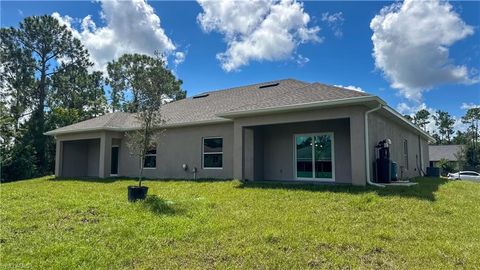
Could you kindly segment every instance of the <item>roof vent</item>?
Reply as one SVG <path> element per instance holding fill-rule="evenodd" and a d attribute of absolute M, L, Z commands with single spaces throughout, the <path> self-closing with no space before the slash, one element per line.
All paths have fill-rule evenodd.
<path fill-rule="evenodd" d="M 193 99 L 197 99 L 202 98 L 209 96 L 209 94 L 207 93 L 203 94 L 200 94 L 192 97 Z"/>
<path fill-rule="evenodd" d="M 281 83 L 271 83 L 273 84 L 268 84 L 259 86 L 260 89 L 264 88 L 275 87 L 273 86 L 277 86 Z"/>

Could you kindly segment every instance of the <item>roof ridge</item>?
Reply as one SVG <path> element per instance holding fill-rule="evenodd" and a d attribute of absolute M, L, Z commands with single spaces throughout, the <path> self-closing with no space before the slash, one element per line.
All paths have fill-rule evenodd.
<path fill-rule="evenodd" d="M 280 93 L 279 92 L 277 96 L 270 96 L 260 99 L 256 99 L 255 102 L 244 104 L 238 107 L 228 110 L 228 112 L 231 112 L 243 108 L 241 107 L 246 107 L 260 103 L 260 102 L 270 100 L 277 97 L 285 94 L 293 90 L 299 90 L 310 86 L 314 84 L 315 83 L 306 83 L 308 84 L 301 87 L 291 89 L 291 88 L 286 89 Z"/>
<path fill-rule="evenodd" d="M 221 89 L 212 90 L 203 92 L 201 92 L 198 94 L 197 95 L 209 93 L 218 92 L 230 91 L 234 89 L 250 87 L 258 85 L 269 84 L 275 83 L 278 82 L 290 81 L 294 81 L 307 84 L 311 84 L 310 83 L 303 81 L 291 78 L 287 78 L 285 79 L 281 79 L 269 81 L 250 84 L 234 87 L 227 88 Z"/>

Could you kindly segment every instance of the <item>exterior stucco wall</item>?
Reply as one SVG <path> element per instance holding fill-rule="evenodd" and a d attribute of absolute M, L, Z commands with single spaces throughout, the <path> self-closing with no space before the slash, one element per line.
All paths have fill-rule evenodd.
<path fill-rule="evenodd" d="M 161 136 L 157 146 L 157 167 L 154 169 L 143 169 L 143 175 L 148 178 L 177 179 L 192 179 L 194 176 L 191 170 L 195 167 L 198 169 L 196 175 L 197 179 L 203 178 L 226 179 L 233 179 L 233 124 L 223 124 L 174 128 L 167 129 Z M 204 169 L 202 165 L 202 146 L 204 137 L 223 137 L 223 169 Z M 119 153 L 119 175 L 131 177 L 137 177 L 140 164 L 138 158 L 131 155 L 127 147 L 126 137 L 121 142 Z M 188 165 L 188 172 L 182 168 L 182 164 Z"/>
<path fill-rule="evenodd" d="M 422 164 L 421 168 L 423 169 L 423 173 L 426 174 L 426 168 L 429 167 L 429 141 L 425 139 L 422 139 L 420 140 L 421 144 L 421 148 Z"/>
<path fill-rule="evenodd" d="M 329 120 L 308 122 L 285 124 L 266 126 L 262 127 L 263 139 L 263 160 L 255 161 L 256 166 L 258 161 L 260 167 L 263 162 L 263 174 L 262 179 L 267 180 L 295 180 L 294 139 L 294 134 L 333 132 L 334 142 L 335 183 L 352 183 L 350 144 L 350 130 L 349 119 L 337 119 L 335 120 Z"/>
<path fill-rule="evenodd" d="M 430 165 L 430 153 L 429 141 L 428 141 L 424 139 L 421 144 L 422 146 L 422 157 L 423 161 L 422 168 L 424 169 L 424 173 L 426 173 L 427 167 L 431 166 Z"/>
<path fill-rule="evenodd" d="M 387 138 L 391 139 L 392 143 L 390 147 L 390 156 L 391 160 L 397 162 L 398 166 L 398 176 L 401 177 L 401 171 L 403 167 L 403 178 L 409 178 L 419 176 L 422 170 L 425 171 L 428 164 L 428 143 L 426 139 L 413 131 L 413 130 L 385 116 L 377 112 L 375 112 L 369 115 L 369 140 L 370 162 L 372 177 L 375 175 L 374 167 L 375 157 L 375 149 L 374 147 L 378 142 Z M 408 165 L 405 158 L 404 143 L 405 139 L 407 141 L 408 149 Z"/>
<path fill-rule="evenodd" d="M 98 177 L 99 173 L 99 165 L 100 145 L 100 140 L 98 139 L 88 140 L 88 156 L 87 154 L 88 162 L 87 160 L 88 164 L 87 176 L 94 177 Z"/>
<path fill-rule="evenodd" d="M 68 134 L 57 135 L 56 138 L 57 141 L 69 141 L 80 140 L 95 139 L 99 139 L 102 135 L 102 134 L 106 132 L 84 132 L 80 133 L 76 133 Z"/>

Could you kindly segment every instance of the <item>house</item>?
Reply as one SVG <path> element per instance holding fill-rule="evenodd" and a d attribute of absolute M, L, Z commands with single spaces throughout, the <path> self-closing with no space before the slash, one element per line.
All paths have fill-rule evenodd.
<path fill-rule="evenodd" d="M 289 79 L 208 92 L 164 105 L 161 110 L 166 129 L 156 147 L 148 152 L 144 164 L 144 176 L 151 178 L 177 179 L 206 178 L 256 180 L 277 180 L 320 181 L 364 185 L 374 176 L 375 145 L 386 138 L 391 139 L 391 159 L 398 163 L 405 178 L 417 176 L 428 164 L 428 141 L 433 139 L 429 135 L 406 120 L 377 96 L 365 93 L 318 83 L 310 83 Z M 134 114 L 116 112 L 47 132 L 56 138 L 56 152 L 55 175 L 61 177 L 102 177 L 119 176 L 136 177 L 140 168 L 140 162 L 129 153 L 124 134 L 139 127 Z"/>
<path fill-rule="evenodd" d="M 429 145 L 429 155 L 430 167 L 439 167 L 439 161 L 443 159 L 447 160 L 454 169 L 455 170 L 460 170 L 458 160 L 458 154 L 461 152 L 464 145 Z"/>

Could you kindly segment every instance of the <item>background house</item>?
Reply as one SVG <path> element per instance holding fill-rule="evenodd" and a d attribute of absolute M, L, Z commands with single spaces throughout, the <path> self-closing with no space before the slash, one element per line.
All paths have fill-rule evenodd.
<path fill-rule="evenodd" d="M 450 166 L 455 170 L 460 170 L 458 158 L 458 154 L 461 152 L 463 145 L 429 145 L 429 157 L 430 167 L 440 167 L 439 162 L 443 159 L 447 160 Z"/>

